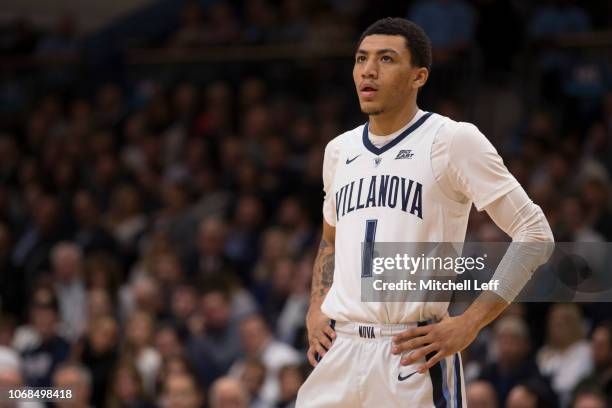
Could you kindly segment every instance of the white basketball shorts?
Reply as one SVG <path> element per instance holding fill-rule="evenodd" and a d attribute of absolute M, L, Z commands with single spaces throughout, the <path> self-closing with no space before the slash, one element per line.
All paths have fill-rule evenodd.
<path fill-rule="evenodd" d="M 296 408 L 381 408 L 405 407 L 426 408 L 467 408 L 461 360 L 459 353 L 443 359 L 424 374 L 420 374 L 415 371 L 425 360 L 418 361 L 407 366 L 399 365 L 402 356 L 391 354 L 392 336 L 401 332 L 412 326 L 428 324 L 425 322 L 410 324 L 377 325 L 348 322 L 332 322 L 337 335 L 332 347 L 321 360 L 299 390 Z"/>

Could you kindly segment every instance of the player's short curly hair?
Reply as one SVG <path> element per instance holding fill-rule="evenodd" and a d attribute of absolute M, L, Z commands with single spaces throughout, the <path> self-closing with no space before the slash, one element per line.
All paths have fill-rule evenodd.
<path fill-rule="evenodd" d="M 388 17 L 379 20 L 370 25 L 362 34 L 359 40 L 358 45 L 362 42 L 365 37 L 376 34 L 389 35 L 399 35 L 405 38 L 407 47 L 410 51 L 411 57 L 411 63 L 415 66 L 420 67 L 424 67 L 430 70 L 432 63 L 432 58 L 431 43 L 429 38 L 423 29 L 412 21 L 402 18 L 392 17 Z"/>

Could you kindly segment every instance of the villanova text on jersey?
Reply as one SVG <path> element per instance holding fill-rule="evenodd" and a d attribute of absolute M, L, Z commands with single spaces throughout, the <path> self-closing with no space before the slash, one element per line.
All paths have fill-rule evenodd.
<path fill-rule="evenodd" d="M 375 207 L 398 208 L 398 210 L 412 214 L 423 220 L 422 195 L 422 184 L 413 180 L 403 177 L 387 175 L 373 175 L 369 178 L 360 178 L 344 185 L 339 190 L 335 192 L 336 204 L 336 213 L 337 221 L 342 217 L 352 212 L 365 208 Z"/>

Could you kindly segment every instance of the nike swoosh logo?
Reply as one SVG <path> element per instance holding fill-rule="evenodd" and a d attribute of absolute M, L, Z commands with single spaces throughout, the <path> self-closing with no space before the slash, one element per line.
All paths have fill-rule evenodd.
<path fill-rule="evenodd" d="M 406 376 L 402 376 L 400 372 L 398 375 L 398 381 L 403 381 L 411 377 L 412 375 L 416 374 L 416 371 Z"/>
<path fill-rule="evenodd" d="M 354 158 L 349 160 L 347 157 L 346 162 L 347 166 L 349 164 L 360 156 L 360 154 L 354 157 Z"/>

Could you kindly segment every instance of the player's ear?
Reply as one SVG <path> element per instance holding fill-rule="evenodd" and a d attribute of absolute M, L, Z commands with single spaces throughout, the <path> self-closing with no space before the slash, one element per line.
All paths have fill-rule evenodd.
<path fill-rule="evenodd" d="M 428 69 L 423 67 L 418 67 L 420 68 L 417 68 L 413 71 L 412 84 L 413 89 L 417 89 L 423 86 L 426 82 L 428 78 L 429 71 Z"/>

